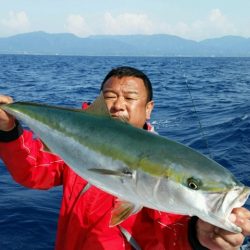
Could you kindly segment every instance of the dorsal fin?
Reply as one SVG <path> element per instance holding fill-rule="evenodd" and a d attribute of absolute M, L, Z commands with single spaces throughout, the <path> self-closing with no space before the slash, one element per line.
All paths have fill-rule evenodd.
<path fill-rule="evenodd" d="M 103 93 L 101 92 L 100 94 L 92 104 L 85 110 L 84 111 L 88 113 L 99 115 L 108 116 L 110 117 L 110 114 L 108 108 L 104 99 Z"/>

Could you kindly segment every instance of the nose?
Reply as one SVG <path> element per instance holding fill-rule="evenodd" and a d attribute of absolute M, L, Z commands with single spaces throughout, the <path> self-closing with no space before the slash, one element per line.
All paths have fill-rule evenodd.
<path fill-rule="evenodd" d="M 113 106 L 113 110 L 117 111 L 121 111 L 125 109 L 125 105 L 124 98 L 122 97 L 118 97 L 114 102 L 112 106 Z"/>

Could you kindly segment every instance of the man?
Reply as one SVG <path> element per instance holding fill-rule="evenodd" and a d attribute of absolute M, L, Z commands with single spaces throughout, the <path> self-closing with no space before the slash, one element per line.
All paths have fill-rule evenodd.
<path fill-rule="evenodd" d="M 109 223 L 115 197 L 106 193 L 91 185 L 85 180 L 78 176 L 56 155 L 46 151 L 40 139 L 33 139 L 32 133 L 22 129 L 19 123 L 11 116 L 0 110 L 0 155 L 14 179 L 19 183 L 30 188 L 47 189 L 59 185 L 64 185 L 63 198 L 59 218 L 56 245 L 56 249 L 60 250 L 105 249 L 166 249 L 170 250 L 175 249 L 181 250 L 198 249 L 226 249 L 231 250 L 240 248 L 245 236 L 250 234 L 250 212 L 243 208 L 235 209 L 230 218 L 242 228 L 242 233 L 234 234 L 218 228 L 202 221 L 198 218 L 164 213 L 150 209 L 144 208 L 136 214 L 131 216 L 118 226 L 109 228 Z M 152 88 L 148 77 L 142 72 L 136 69 L 128 67 L 119 67 L 108 73 L 101 86 L 106 104 L 113 118 L 125 120 L 134 126 L 142 129 L 153 130 L 146 122 L 150 117 L 154 104 L 152 98 Z M 12 99 L 6 96 L 0 96 L 0 103 L 11 103 Z"/>

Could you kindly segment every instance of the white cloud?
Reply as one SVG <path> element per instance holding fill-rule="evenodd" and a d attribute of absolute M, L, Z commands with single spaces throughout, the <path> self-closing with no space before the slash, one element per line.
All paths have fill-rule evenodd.
<path fill-rule="evenodd" d="M 21 33 L 22 32 L 26 32 L 29 30 L 30 26 L 30 23 L 27 14 L 23 11 L 17 12 L 11 11 L 8 13 L 8 17 L 1 20 L 0 22 L 3 29 L 8 29 L 10 33 L 13 32 Z"/>
<path fill-rule="evenodd" d="M 189 39 L 199 40 L 204 39 L 211 37 L 219 37 L 225 35 L 229 35 L 236 34 L 236 30 L 234 26 L 222 12 L 220 9 L 214 9 L 209 12 L 207 16 L 200 20 L 196 20 L 192 22 L 188 22 L 180 21 L 176 23 L 169 23 L 162 21 L 156 21 L 152 20 L 145 14 L 127 13 L 123 13 L 119 15 L 115 16 L 109 12 L 105 13 L 104 18 L 104 22 L 103 27 L 101 33 L 110 34 L 154 34 L 159 33 L 170 34 L 180 36 Z"/>
<path fill-rule="evenodd" d="M 66 27 L 65 27 L 67 31 L 81 37 L 85 37 L 91 34 L 92 33 L 90 28 L 83 17 L 80 15 L 79 15 L 72 14 L 68 16 L 66 23 Z"/>
<path fill-rule="evenodd" d="M 104 16 L 104 33 L 109 34 L 148 34 L 153 33 L 153 25 L 152 21 L 148 18 L 148 16 L 144 14 L 126 13 L 121 14 L 117 16 L 113 16 L 111 13 L 107 12 Z"/>
<path fill-rule="evenodd" d="M 213 9 L 204 20 L 200 20 L 196 22 L 191 24 L 191 28 L 193 29 L 193 36 L 199 39 L 214 37 L 220 37 L 226 35 L 233 35 L 237 32 L 235 27 L 226 16 L 222 13 L 220 9 Z"/>
<path fill-rule="evenodd" d="M 174 24 L 163 23 L 155 25 L 155 31 L 179 36 L 186 38 L 198 40 L 214 37 L 220 37 L 226 35 L 231 35 L 236 34 L 237 31 L 235 27 L 221 11 L 220 9 L 212 9 L 208 14 L 208 16 L 201 20 L 196 20 L 190 23 L 183 22 L 179 22 Z M 158 31 L 157 29 L 156 27 L 158 27 Z"/>
<path fill-rule="evenodd" d="M 209 19 L 210 21 L 216 23 L 222 23 L 226 21 L 226 18 L 225 17 L 219 9 L 214 9 L 210 12 Z"/>
<path fill-rule="evenodd" d="M 228 20 L 226 16 L 222 14 L 222 12 L 218 9 L 214 9 L 210 12 L 209 19 L 210 23 L 210 27 L 215 29 L 215 32 L 225 34 L 232 34 L 236 32 L 236 30 L 233 24 Z"/>

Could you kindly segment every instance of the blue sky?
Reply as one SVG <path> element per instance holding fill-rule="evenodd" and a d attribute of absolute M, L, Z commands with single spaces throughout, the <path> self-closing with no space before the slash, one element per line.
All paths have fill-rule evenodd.
<path fill-rule="evenodd" d="M 69 32 L 81 37 L 86 37 L 90 35 L 103 34 L 170 34 L 179 36 L 187 39 L 200 40 L 208 38 L 220 37 L 226 35 L 238 35 L 246 37 L 250 37 L 250 0 L 244 0 L 160 0 L 66 0 L 0 0 L 0 37 L 5 37 L 21 33 L 36 31 L 44 31 L 50 33 L 62 33 Z"/>

